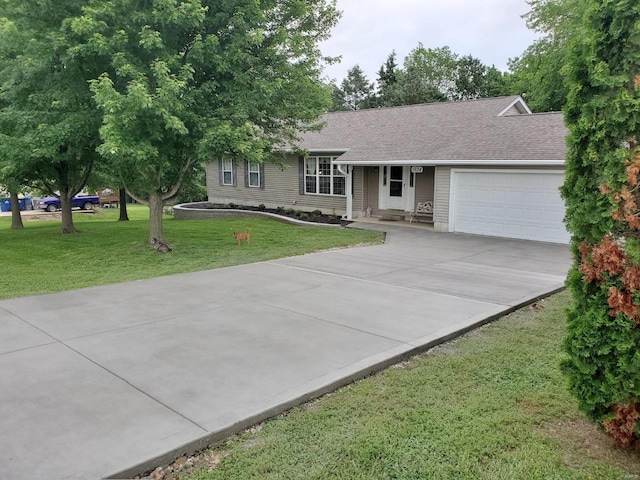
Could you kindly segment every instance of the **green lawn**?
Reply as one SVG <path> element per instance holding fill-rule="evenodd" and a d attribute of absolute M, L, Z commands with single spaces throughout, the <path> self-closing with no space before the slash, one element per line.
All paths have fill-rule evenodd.
<path fill-rule="evenodd" d="M 174 250 L 171 254 L 161 254 L 147 245 L 148 229 L 148 208 L 133 205 L 129 210 L 130 222 L 118 222 L 118 209 L 105 209 L 95 213 L 74 213 L 74 221 L 80 233 L 76 235 L 60 235 L 60 221 L 38 220 L 24 215 L 24 230 L 10 230 L 10 217 L 0 217 L 0 299 L 59 291 L 84 287 L 222 267 L 254 262 L 365 243 L 380 243 L 381 233 L 339 228 L 299 227 L 263 218 L 219 219 L 178 221 L 169 216 L 165 220 L 165 237 Z M 245 231 L 251 229 L 251 245 L 237 245 L 232 235 L 232 231 Z"/>
<path fill-rule="evenodd" d="M 202 470 L 178 478 L 198 479 L 506 479 L 640 479 L 640 457 L 613 449 L 608 438 L 579 415 L 558 368 L 564 331 L 564 311 L 569 300 L 568 293 L 561 293 L 533 307 L 527 307 L 455 341 L 273 419 L 201 455 Z"/>

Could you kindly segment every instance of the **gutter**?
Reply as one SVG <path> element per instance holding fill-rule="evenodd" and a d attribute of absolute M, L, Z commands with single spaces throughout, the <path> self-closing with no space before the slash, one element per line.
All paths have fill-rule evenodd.
<path fill-rule="evenodd" d="M 363 166 L 405 165 L 410 166 L 505 166 L 565 166 L 565 159 L 557 160 L 374 160 L 372 161 L 342 160 L 338 158 L 331 163 L 339 167 L 344 165 Z"/>

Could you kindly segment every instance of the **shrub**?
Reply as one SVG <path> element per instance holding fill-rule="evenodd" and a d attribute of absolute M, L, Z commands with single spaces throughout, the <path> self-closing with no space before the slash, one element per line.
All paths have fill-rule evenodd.
<path fill-rule="evenodd" d="M 311 212 L 314 215 L 318 216 L 322 215 L 322 211 L 317 209 Z"/>
<path fill-rule="evenodd" d="M 260 204 L 258 207 L 259 212 L 260 211 L 264 211 L 266 210 L 266 206 L 264 204 Z"/>
<path fill-rule="evenodd" d="M 568 313 L 568 333 L 563 347 L 569 356 L 561 365 L 569 379 L 570 389 L 578 399 L 580 408 L 593 420 L 600 423 L 617 444 L 623 447 L 639 447 L 639 416 L 636 406 L 640 404 L 640 211 L 640 150 L 637 143 L 640 139 L 640 78 L 636 51 L 640 51 L 640 37 L 634 33 L 640 13 L 640 3 L 589 0 L 582 19 L 582 24 L 571 44 L 567 73 L 570 91 L 565 111 L 565 118 L 570 131 L 566 178 L 562 191 L 567 206 L 566 223 L 572 235 L 572 249 L 575 259 L 567 281 L 574 298 L 573 306 Z"/>
<path fill-rule="evenodd" d="M 297 215 L 300 220 L 307 220 L 309 217 L 307 213 L 303 212 L 298 212 L 298 214 Z"/>

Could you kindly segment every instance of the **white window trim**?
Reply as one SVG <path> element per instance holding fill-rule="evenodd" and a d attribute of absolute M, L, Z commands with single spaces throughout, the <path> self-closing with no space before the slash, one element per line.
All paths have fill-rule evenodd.
<path fill-rule="evenodd" d="M 222 185 L 229 186 L 234 186 L 234 180 L 233 175 L 234 177 L 233 161 L 229 159 L 222 159 L 222 166 L 221 170 L 222 180 Z M 225 173 L 230 173 L 230 182 L 225 182 Z M 227 164 L 229 168 L 227 170 Z"/>
<path fill-rule="evenodd" d="M 346 197 L 346 182 L 348 181 L 348 177 L 340 173 L 334 173 L 335 168 L 334 161 L 339 157 L 335 156 L 317 155 L 319 156 L 310 156 L 304 158 L 304 189 L 305 195 L 329 196 L 336 197 Z M 329 175 L 330 179 L 330 189 L 331 193 L 319 193 L 320 187 L 320 177 L 322 176 L 326 177 L 326 175 L 320 175 L 317 173 L 314 175 L 307 174 L 307 163 L 310 159 L 314 159 L 318 162 L 320 158 L 329 158 L 331 163 L 331 167 Z M 334 178 L 345 178 L 345 193 L 341 194 L 333 193 L 334 187 Z M 307 192 L 307 177 L 315 177 L 316 181 L 316 192 Z M 317 171 L 317 163 L 316 164 L 316 173 Z"/>
<path fill-rule="evenodd" d="M 260 163 L 255 163 L 249 162 L 247 166 L 248 172 L 248 186 L 251 188 L 260 188 L 261 184 Z M 257 177 L 257 184 L 252 184 L 251 179 L 254 173 Z"/>

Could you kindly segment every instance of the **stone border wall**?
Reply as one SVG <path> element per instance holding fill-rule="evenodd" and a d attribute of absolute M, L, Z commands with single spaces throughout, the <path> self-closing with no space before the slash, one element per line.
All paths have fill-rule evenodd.
<path fill-rule="evenodd" d="M 265 216 L 281 222 L 296 225 L 318 227 L 340 227 L 343 225 L 337 224 L 328 224 L 313 222 L 307 222 L 268 212 L 232 209 L 222 209 L 206 208 L 207 203 L 191 203 L 187 204 L 174 205 L 173 209 L 174 219 L 179 220 L 209 219 L 212 218 L 236 218 L 261 216 Z"/>

